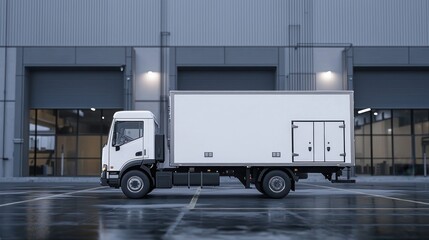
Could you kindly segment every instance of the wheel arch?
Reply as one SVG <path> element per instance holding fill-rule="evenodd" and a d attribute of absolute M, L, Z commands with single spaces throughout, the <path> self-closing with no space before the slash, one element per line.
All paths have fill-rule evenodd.
<path fill-rule="evenodd" d="M 268 168 L 263 168 L 259 173 L 257 179 L 257 181 L 261 182 L 264 176 L 269 172 L 273 170 L 279 170 L 284 172 L 288 175 L 291 180 L 291 190 L 294 191 L 295 191 L 295 184 L 296 180 L 295 175 L 291 169 L 282 167 L 266 167 Z"/>
<path fill-rule="evenodd" d="M 126 164 L 121 170 L 119 176 L 120 182 L 122 182 L 122 177 L 128 172 L 132 170 L 137 170 L 141 171 L 146 174 L 151 182 L 152 186 L 154 186 L 154 180 L 151 173 L 150 169 L 146 166 L 144 165 L 142 160 L 136 160 L 138 161 L 133 161 Z"/>

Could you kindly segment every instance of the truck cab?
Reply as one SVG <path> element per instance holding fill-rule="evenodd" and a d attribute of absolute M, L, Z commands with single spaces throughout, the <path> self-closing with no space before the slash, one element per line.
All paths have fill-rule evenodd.
<path fill-rule="evenodd" d="M 102 151 L 102 176 L 101 180 L 103 185 L 107 185 L 115 187 L 119 187 L 119 180 L 126 172 L 121 171 L 125 168 L 129 170 L 147 165 L 155 164 L 155 137 L 159 129 L 157 121 L 153 113 L 146 111 L 121 111 L 114 114 L 112 123 L 107 142 Z"/>

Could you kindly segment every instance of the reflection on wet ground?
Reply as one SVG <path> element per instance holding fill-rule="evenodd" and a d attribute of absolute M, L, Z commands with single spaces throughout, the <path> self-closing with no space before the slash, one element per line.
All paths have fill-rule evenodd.
<path fill-rule="evenodd" d="M 375 239 L 426 239 L 429 233 L 429 183 L 364 183 L 348 184 L 314 183 L 302 181 L 297 184 L 297 190 L 284 199 L 278 200 L 266 198 L 254 189 L 245 189 L 237 182 L 226 182 L 222 188 L 178 188 L 162 190 L 155 190 L 146 199 L 134 200 L 125 198 L 120 190 L 101 187 L 94 183 L 0 183 L 0 239 L 152 239 L 236 239 L 240 238 L 251 239 Z"/>

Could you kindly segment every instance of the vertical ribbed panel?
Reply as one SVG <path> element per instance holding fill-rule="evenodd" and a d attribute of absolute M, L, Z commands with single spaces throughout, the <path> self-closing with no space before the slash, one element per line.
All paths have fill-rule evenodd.
<path fill-rule="evenodd" d="M 168 28 L 171 33 L 170 40 L 170 45 L 187 46 L 198 46 L 202 45 L 215 46 L 264 46 L 283 45 L 287 44 L 288 40 L 289 11 L 288 6 L 289 1 L 283 0 L 205 0 L 169 0 L 167 4 L 168 6 Z"/>
<path fill-rule="evenodd" d="M 425 34 L 426 39 L 426 43 L 424 45 L 428 46 L 429 44 L 429 15 L 428 17 L 429 13 L 429 1 L 426 1 L 425 4 L 426 4 L 425 11 L 425 17 L 424 22 L 426 23 L 422 23 L 426 25 L 426 36 Z"/>
<path fill-rule="evenodd" d="M 289 38 L 288 45 L 293 47 L 289 49 L 288 64 L 289 62 L 289 77 L 287 80 L 287 86 L 289 90 L 316 90 L 316 85 L 314 69 L 314 57 L 312 45 L 313 41 L 313 23 L 312 19 L 313 15 L 311 14 L 313 5 L 313 0 L 289 0 L 289 20 L 291 24 L 289 27 Z"/>
<path fill-rule="evenodd" d="M 159 45 L 160 27 L 160 1 L 156 0 L 120 0 L 69 0 L 65 1 L 53 0 L 14 0 L 9 2 L 9 17 L 8 38 L 10 45 L 23 46 L 115 46 L 134 45 L 138 46 L 153 45 Z"/>
<path fill-rule="evenodd" d="M 170 32 L 168 44 L 172 46 L 288 46 L 290 40 L 288 34 L 290 25 L 300 26 L 300 44 L 352 44 L 356 46 L 429 46 L 429 0 L 269 0 L 164 0 L 166 7 L 166 31 Z M 0 0 L 0 44 L 5 45 L 5 23 L 8 22 L 7 37 L 9 46 L 156 46 L 160 45 L 161 0 Z M 8 11 L 6 15 L 6 4 Z"/>
<path fill-rule="evenodd" d="M 4 46 L 6 43 L 5 44 L 6 30 L 6 9 L 6 0 L 0 0 L 0 46 Z"/>
<path fill-rule="evenodd" d="M 287 90 L 296 90 L 301 91 L 316 90 L 316 85 L 315 74 L 302 74 L 290 73 L 289 76 L 287 86 Z"/>
<path fill-rule="evenodd" d="M 427 0 L 358 0 L 325 0 L 323 1 L 314 1 L 314 41 L 318 43 L 351 43 L 356 46 L 417 46 L 428 45 L 428 16 Z"/>

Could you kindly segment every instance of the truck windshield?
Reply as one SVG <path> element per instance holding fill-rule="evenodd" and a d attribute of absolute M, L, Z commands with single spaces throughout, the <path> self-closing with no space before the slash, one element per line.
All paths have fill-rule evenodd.
<path fill-rule="evenodd" d="M 115 124 L 114 135 L 112 141 L 112 146 L 120 146 L 136 139 L 143 137 L 143 122 L 141 121 L 116 121 Z"/>

